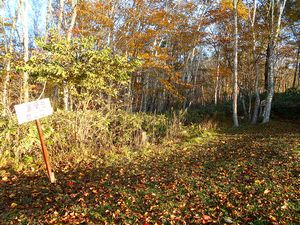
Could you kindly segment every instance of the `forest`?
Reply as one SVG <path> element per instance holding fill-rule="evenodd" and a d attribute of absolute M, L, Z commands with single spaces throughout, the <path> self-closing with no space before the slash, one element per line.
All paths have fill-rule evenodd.
<path fill-rule="evenodd" d="M 300 0 L 50 0 L 0 0 L 0 224 L 212 224 L 300 224 L 300 199 L 299 184 L 300 168 Z M 49 97 L 54 113 L 37 121 L 18 124 L 15 106 Z M 43 133 L 49 156 L 41 152 L 40 132 Z M 49 170 L 50 163 L 53 170 L 53 178 Z"/>

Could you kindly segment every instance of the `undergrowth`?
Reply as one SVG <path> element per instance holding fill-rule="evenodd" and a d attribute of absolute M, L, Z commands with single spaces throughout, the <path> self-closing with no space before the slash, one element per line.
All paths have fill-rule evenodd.
<path fill-rule="evenodd" d="M 274 100 L 272 104 L 273 111 L 276 116 L 279 117 L 292 120 L 300 120 L 300 90 L 298 89 L 293 88 L 286 91 L 288 92 L 282 93 L 276 93 L 274 96 Z"/>
<path fill-rule="evenodd" d="M 121 110 L 105 112 L 91 111 L 79 111 L 73 112 L 57 111 L 51 116 L 41 120 L 46 143 L 51 158 L 54 163 L 59 163 L 66 160 L 77 162 L 91 160 L 98 158 L 103 160 L 106 164 L 123 157 L 131 158 L 138 151 L 143 151 L 152 145 L 157 145 L 170 140 L 174 140 L 189 135 L 194 132 L 201 132 L 207 129 L 211 130 L 217 126 L 214 120 L 206 119 L 200 124 L 188 127 L 184 126 L 184 118 L 187 113 L 183 111 L 173 112 L 169 115 L 152 115 L 144 113 L 128 113 Z M 30 167 L 34 165 L 42 163 L 41 150 L 35 122 L 18 125 L 15 117 L 10 118 L 0 118 L 0 161 L 1 165 L 10 165 L 20 169 Z"/>

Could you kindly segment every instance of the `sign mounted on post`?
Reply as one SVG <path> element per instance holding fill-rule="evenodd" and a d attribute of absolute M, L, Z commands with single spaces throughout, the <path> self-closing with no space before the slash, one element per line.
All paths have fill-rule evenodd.
<path fill-rule="evenodd" d="M 17 115 L 18 123 L 21 124 L 39 119 L 53 114 L 53 110 L 51 106 L 49 98 L 39 100 L 30 102 L 17 105 L 15 105 L 15 110 Z"/>
<path fill-rule="evenodd" d="M 43 99 L 26 103 L 15 105 L 15 110 L 17 115 L 18 123 L 21 124 L 32 121 L 35 121 L 36 123 L 37 128 L 41 144 L 43 157 L 44 160 L 46 165 L 47 173 L 49 177 L 51 183 L 55 183 L 56 181 L 53 171 L 52 171 L 50 163 L 47 149 L 45 143 L 41 125 L 39 119 L 53 114 L 53 110 L 51 106 L 49 98 L 45 98 L 47 99 Z"/>

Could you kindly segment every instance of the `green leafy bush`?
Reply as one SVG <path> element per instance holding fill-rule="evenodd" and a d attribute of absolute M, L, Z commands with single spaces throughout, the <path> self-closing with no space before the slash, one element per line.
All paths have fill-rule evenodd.
<path fill-rule="evenodd" d="M 204 123 L 209 120 L 215 121 L 215 123 L 222 124 L 227 123 L 229 118 L 231 114 L 230 109 L 231 111 L 231 105 L 228 103 L 224 103 L 226 104 L 214 106 L 216 105 L 210 105 L 205 107 L 193 108 L 187 111 L 186 122 L 188 124 L 200 123 Z"/>
<path fill-rule="evenodd" d="M 95 155 L 104 154 L 105 150 L 127 147 L 136 148 L 146 144 L 157 143 L 163 140 L 170 132 L 172 123 L 170 119 L 163 115 L 151 115 L 143 113 L 132 114 L 121 110 L 104 113 L 97 111 L 88 110 L 90 111 L 78 111 L 74 112 L 58 111 L 53 115 L 41 120 L 47 146 L 52 157 L 58 160 L 63 155 L 70 157 L 75 157 L 86 154 Z M 0 150 L 1 156 L 10 158 L 17 162 L 31 163 L 36 159 L 41 159 L 39 140 L 34 122 L 18 125 L 15 118 L 0 118 Z"/>
<path fill-rule="evenodd" d="M 292 88 L 287 91 L 288 92 L 283 93 L 279 93 L 275 94 L 272 107 L 272 110 L 275 115 L 286 119 L 300 119 L 300 90 Z"/>
<path fill-rule="evenodd" d="M 130 83 L 130 76 L 133 71 L 141 65 L 140 61 L 133 59 L 130 60 L 126 57 L 115 53 L 108 48 L 102 48 L 98 46 L 96 40 L 92 37 L 86 37 L 74 38 L 71 40 L 61 36 L 55 32 L 51 32 L 50 38 L 47 42 L 42 38 L 36 40 L 37 50 L 33 51 L 29 61 L 26 65 L 17 68 L 21 71 L 27 71 L 35 82 L 41 82 L 43 83 L 47 81 L 48 85 L 63 89 L 64 88 L 69 90 L 69 94 L 73 97 L 74 107 L 81 108 L 88 105 L 91 101 L 95 105 L 107 105 L 104 96 L 118 100 L 126 98 L 126 94 Z"/>

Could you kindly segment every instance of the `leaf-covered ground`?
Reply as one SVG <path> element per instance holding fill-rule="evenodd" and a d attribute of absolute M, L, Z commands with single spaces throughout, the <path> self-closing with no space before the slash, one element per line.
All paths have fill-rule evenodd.
<path fill-rule="evenodd" d="M 86 163 L 70 164 L 66 162 L 56 166 L 56 176 L 58 183 L 50 186 L 43 170 L 25 170 L 17 172 L 2 169 L 0 181 L 0 224 L 299 224 L 300 205 L 299 176 L 300 124 L 288 122 L 278 122 L 271 124 L 216 132 L 212 135 L 187 136 L 179 142 L 172 142 L 159 146 L 153 146 L 141 153 L 137 150 L 135 155 L 127 159 L 126 156 L 121 157 L 109 166 L 105 166 L 96 159 L 94 163 Z"/>

